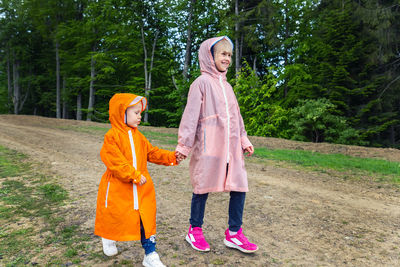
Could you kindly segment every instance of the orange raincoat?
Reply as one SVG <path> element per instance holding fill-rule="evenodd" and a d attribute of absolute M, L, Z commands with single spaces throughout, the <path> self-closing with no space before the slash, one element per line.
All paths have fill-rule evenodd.
<path fill-rule="evenodd" d="M 125 111 L 128 107 L 142 103 L 142 112 L 146 107 L 146 98 L 132 94 L 115 94 L 111 99 L 109 105 L 109 118 L 112 128 L 106 133 L 100 155 L 107 168 L 101 179 L 98 192 L 95 226 L 95 234 L 104 238 L 117 241 L 123 241 L 140 240 L 140 220 L 142 221 L 147 239 L 156 233 L 156 202 L 154 185 L 147 169 L 147 161 L 158 164 L 167 165 L 176 165 L 176 158 L 173 152 L 153 147 L 148 140 L 140 133 L 138 129 L 129 127 L 126 123 Z M 145 176 L 147 181 L 144 185 L 139 186 L 141 175 Z"/>

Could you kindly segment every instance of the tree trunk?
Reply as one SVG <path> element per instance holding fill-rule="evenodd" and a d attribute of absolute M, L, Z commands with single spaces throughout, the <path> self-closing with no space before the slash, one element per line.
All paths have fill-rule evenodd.
<path fill-rule="evenodd" d="M 142 26 L 141 29 L 141 33 L 142 41 L 144 56 L 144 66 L 145 82 L 145 91 L 147 88 L 148 81 L 147 78 L 148 80 L 147 69 L 147 50 L 145 40 L 144 34 L 144 30 Z"/>
<path fill-rule="evenodd" d="M 88 108 L 87 121 L 91 121 L 92 120 L 94 105 L 95 99 L 95 95 L 94 82 L 96 73 L 95 70 L 95 66 L 96 62 L 92 54 L 91 61 L 91 76 L 89 92 L 89 101 Z M 93 48 L 93 52 L 95 52 L 95 48 Z"/>
<path fill-rule="evenodd" d="M 193 13 L 195 2 L 196 4 L 196 0 L 191 0 L 190 2 L 188 18 L 187 38 L 186 42 L 186 46 L 185 59 L 184 66 L 182 74 L 186 82 L 188 79 L 188 71 L 191 61 L 191 48 L 192 44 L 191 27 Z"/>
<path fill-rule="evenodd" d="M 61 99 L 60 80 L 60 71 L 59 52 L 59 43 L 57 39 L 56 42 L 56 118 L 61 118 L 61 103 L 60 99 Z"/>
<path fill-rule="evenodd" d="M 7 72 L 8 90 L 8 99 L 7 104 L 9 108 L 9 113 L 12 113 L 12 92 L 12 80 L 11 75 L 10 58 L 9 52 L 8 50 L 7 57 Z"/>
<path fill-rule="evenodd" d="M 289 38 L 289 24 L 288 5 L 288 1 L 286 0 L 285 3 L 284 13 L 285 15 L 285 36 L 284 40 L 287 41 Z M 288 59 L 288 55 L 289 53 L 287 45 L 284 42 L 284 67 L 286 68 L 289 64 Z M 288 90 L 287 81 L 285 81 L 284 88 L 284 97 L 286 97 L 288 93 Z M 289 77 L 285 78 L 288 79 L 288 78 Z"/>
<path fill-rule="evenodd" d="M 392 125 L 391 125 L 389 130 L 390 132 L 390 142 L 393 147 L 395 144 L 395 127 Z"/>
<path fill-rule="evenodd" d="M 66 94 L 66 79 L 64 75 L 63 79 L 62 94 L 62 118 L 64 119 L 68 119 L 68 110 Z"/>
<path fill-rule="evenodd" d="M 151 88 L 151 75 L 153 66 L 155 49 L 159 33 L 158 30 L 155 33 L 152 49 L 151 57 L 150 62 L 150 70 L 148 70 L 147 63 L 148 56 L 147 55 L 147 51 L 143 27 L 141 27 L 141 32 L 143 49 L 144 53 L 144 63 L 145 83 L 145 96 L 147 99 L 147 106 L 145 112 L 143 121 L 148 123 L 148 119 L 149 101 L 149 95 Z"/>
<path fill-rule="evenodd" d="M 240 37 L 239 30 L 239 5 L 238 0 L 235 0 L 235 71 L 236 77 L 238 77 L 241 67 L 240 51 L 239 46 L 239 35 Z"/>
<path fill-rule="evenodd" d="M 159 32 L 157 31 L 156 31 L 153 43 L 152 50 L 150 65 L 150 69 L 148 74 L 149 76 L 148 81 L 148 85 L 147 87 L 149 92 L 151 90 L 152 80 L 152 72 L 154 59 L 154 55 L 157 41 Z"/>
<path fill-rule="evenodd" d="M 18 60 L 14 60 L 13 63 L 13 83 L 14 91 L 13 96 L 14 114 L 19 114 L 19 103 L 20 97 L 19 78 L 19 64 L 20 64 Z"/>
<path fill-rule="evenodd" d="M 22 95 L 20 92 L 20 98 L 19 102 L 18 113 L 21 111 L 22 111 L 23 106 L 27 99 L 29 94 L 30 83 L 29 81 L 26 92 L 22 100 Z"/>
<path fill-rule="evenodd" d="M 76 120 L 82 120 L 82 95 L 80 91 L 77 96 L 77 107 L 76 116 Z"/>
<path fill-rule="evenodd" d="M 239 56 L 240 61 L 242 58 L 243 52 L 242 54 L 243 49 L 244 35 L 242 32 L 240 41 Z M 241 67 L 241 61 L 239 62 L 240 64 L 240 69 Z"/>

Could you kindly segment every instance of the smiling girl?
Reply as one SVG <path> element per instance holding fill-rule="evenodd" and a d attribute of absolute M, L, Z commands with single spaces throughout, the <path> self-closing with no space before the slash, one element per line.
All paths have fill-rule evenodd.
<path fill-rule="evenodd" d="M 255 151 L 247 136 L 238 104 L 231 86 L 227 81 L 226 76 L 227 71 L 231 64 L 233 44 L 227 36 L 208 39 L 200 45 L 199 56 L 201 75 L 191 85 L 185 110 L 180 124 L 178 136 L 178 144 L 176 148 L 177 159 L 182 160 L 192 153 L 189 166 L 193 192 L 192 198 L 189 230 L 186 236 L 186 241 L 197 251 L 209 251 L 210 247 L 204 237 L 202 230 L 206 201 L 210 192 L 230 192 L 228 228 L 225 232 L 224 244 L 229 247 L 234 248 L 246 253 L 251 253 L 258 250 L 257 245 L 250 243 L 243 233 L 242 228 L 242 219 L 246 193 L 248 189 L 247 174 L 244 165 L 244 151 L 250 156 Z"/>

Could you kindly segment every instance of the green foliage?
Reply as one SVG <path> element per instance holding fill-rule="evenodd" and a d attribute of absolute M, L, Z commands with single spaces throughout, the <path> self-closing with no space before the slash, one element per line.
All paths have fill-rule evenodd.
<path fill-rule="evenodd" d="M 299 100 L 297 106 L 291 110 L 291 118 L 289 123 L 291 127 L 292 137 L 293 139 L 302 141 L 323 142 L 328 142 L 346 144 L 357 144 L 361 141 L 359 137 L 359 132 L 349 126 L 345 118 L 334 114 L 337 107 L 328 100 L 324 98 L 314 100 Z"/>
<path fill-rule="evenodd" d="M 239 76 L 234 66 L 226 75 L 234 86 L 249 134 L 287 138 L 292 138 L 293 133 L 289 131 L 290 109 L 298 105 L 297 99 L 327 98 L 335 107 L 331 114 L 344 118 L 349 128 L 359 129 L 358 142 L 349 141 L 358 133 L 352 132 L 344 133 L 339 137 L 330 132 L 324 141 L 341 142 L 346 142 L 380 146 L 400 147 L 400 68 L 398 52 L 400 20 L 398 0 L 379 1 L 305 0 L 268 1 L 264 0 L 236 1 L 217 0 L 191 1 L 184 0 L 170 1 L 149 0 L 143 1 L 32 0 L 28 1 L 7 0 L 0 2 L 0 113 L 16 112 L 54 117 L 57 110 L 56 73 L 60 73 L 62 117 L 85 119 L 89 113 L 91 119 L 103 122 L 108 121 L 108 102 L 112 95 L 119 92 L 128 92 L 145 95 L 145 63 L 148 77 L 151 68 L 152 81 L 149 96 L 149 125 L 172 127 L 178 127 L 190 85 L 199 74 L 197 52 L 202 41 L 213 36 L 226 35 L 231 37 L 237 47 L 238 59 L 243 68 Z M 89 84 L 94 83 L 94 107 L 89 109 Z M 18 107 L 11 101 L 20 88 L 19 95 Z M 60 69 L 56 69 L 56 46 L 58 46 Z M 151 53 L 156 34 L 157 38 L 153 56 Z M 186 51 L 189 65 L 184 67 Z M 236 53 L 231 58 L 235 67 Z M 96 74 L 91 82 L 91 70 Z M 239 14 L 235 14 L 236 2 Z M 147 62 L 143 61 L 147 51 Z M 154 60 L 150 67 L 152 55 Z"/>
<path fill-rule="evenodd" d="M 7 91 L 5 79 L 6 79 L 4 73 L 0 72 L 0 110 L 0 114 L 3 114 L 8 113 L 9 109 L 8 93 Z M 2 79 L 3 81 L 2 83 L 1 81 Z"/>
<path fill-rule="evenodd" d="M 263 79 L 257 76 L 255 72 L 250 68 L 246 61 L 235 83 L 234 89 L 241 111 L 247 131 L 249 135 L 268 136 L 272 136 L 285 138 L 289 137 L 287 130 L 288 120 L 288 111 L 284 109 L 280 106 L 274 103 L 273 95 L 276 93 L 276 85 L 277 81 L 272 74 L 268 74 Z"/>

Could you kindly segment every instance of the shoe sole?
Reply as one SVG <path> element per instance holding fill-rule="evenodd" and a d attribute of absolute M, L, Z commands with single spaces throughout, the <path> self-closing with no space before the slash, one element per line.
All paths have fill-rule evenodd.
<path fill-rule="evenodd" d="M 153 267 L 151 265 L 146 263 L 146 262 L 143 261 L 142 264 L 143 266 L 148 267 Z"/>
<path fill-rule="evenodd" d="M 103 253 L 107 256 L 110 257 L 114 256 L 118 254 L 118 251 L 114 253 L 110 254 L 106 254 L 103 249 Z"/>
<path fill-rule="evenodd" d="M 151 267 L 153 266 L 146 263 L 147 262 L 142 262 L 142 265 L 146 267 Z M 164 264 L 163 266 L 165 266 Z"/>
<path fill-rule="evenodd" d="M 186 240 L 192 247 L 194 249 L 201 252 L 206 252 L 210 251 L 210 248 L 206 248 L 205 250 L 202 250 L 194 246 L 191 240 L 187 234 L 185 238 Z"/>
<path fill-rule="evenodd" d="M 225 239 L 224 238 L 224 243 L 227 247 L 237 249 L 244 253 L 253 253 L 257 251 L 258 249 L 258 248 L 255 250 L 247 250 L 229 241 Z"/>
<path fill-rule="evenodd" d="M 147 262 L 142 262 L 142 265 L 146 267 L 152 267 L 152 265 L 145 263 Z M 162 265 L 165 266 L 167 265 Z"/>
<path fill-rule="evenodd" d="M 153 267 L 154 265 L 153 266 L 150 262 L 149 264 L 146 260 L 145 261 L 146 255 L 142 262 L 142 265 L 146 267 Z M 156 266 L 161 266 L 166 267 L 166 265 L 165 265 L 161 262 L 159 258 L 158 257 L 159 261 L 159 265 Z"/>

